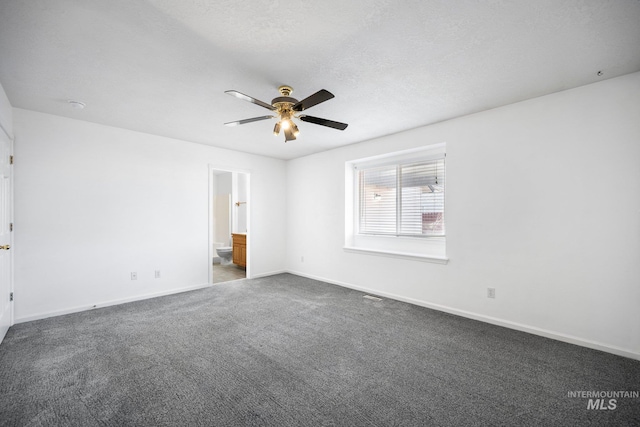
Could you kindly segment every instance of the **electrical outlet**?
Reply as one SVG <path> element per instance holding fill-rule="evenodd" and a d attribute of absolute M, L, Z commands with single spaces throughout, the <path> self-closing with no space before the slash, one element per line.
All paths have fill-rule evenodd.
<path fill-rule="evenodd" d="M 495 288 L 487 288 L 487 297 L 490 298 L 495 298 Z"/>
<path fill-rule="evenodd" d="M 158 278 L 160 278 L 160 270 L 156 270 L 155 272 L 155 276 L 156 280 Z"/>
<path fill-rule="evenodd" d="M 137 272 L 131 272 L 131 280 L 137 280 Z"/>

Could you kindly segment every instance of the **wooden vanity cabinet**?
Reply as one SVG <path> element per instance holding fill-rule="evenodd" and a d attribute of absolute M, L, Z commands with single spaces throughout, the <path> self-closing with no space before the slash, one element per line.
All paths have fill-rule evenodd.
<path fill-rule="evenodd" d="M 238 234 L 232 233 L 232 245 L 233 263 L 241 267 L 246 267 L 246 234 Z"/>

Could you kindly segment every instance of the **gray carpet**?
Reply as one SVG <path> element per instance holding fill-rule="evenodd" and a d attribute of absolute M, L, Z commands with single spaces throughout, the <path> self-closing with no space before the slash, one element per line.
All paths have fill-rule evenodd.
<path fill-rule="evenodd" d="M 640 399 L 619 398 L 614 410 L 587 409 L 588 398 L 568 397 L 568 391 L 636 391 L 640 389 L 640 362 L 390 300 L 374 301 L 363 299 L 363 293 L 287 274 L 260 279 L 236 281 L 201 290 L 15 325 L 0 346 L 0 425 L 7 426 L 393 426 L 455 426 L 476 425 L 541 426 L 640 425 Z"/>

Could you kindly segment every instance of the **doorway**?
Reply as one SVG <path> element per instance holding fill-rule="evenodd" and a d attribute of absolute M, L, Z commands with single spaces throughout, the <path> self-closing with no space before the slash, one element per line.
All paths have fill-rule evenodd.
<path fill-rule="evenodd" d="M 249 240 L 250 204 L 249 200 L 250 176 L 249 171 L 220 168 L 210 165 L 209 170 L 209 280 L 210 284 L 218 283 L 250 277 L 250 249 Z"/>

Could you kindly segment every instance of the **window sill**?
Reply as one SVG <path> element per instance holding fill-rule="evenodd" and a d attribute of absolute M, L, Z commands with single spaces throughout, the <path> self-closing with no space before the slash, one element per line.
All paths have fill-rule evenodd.
<path fill-rule="evenodd" d="M 350 246 L 344 246 L 343 248 L 345 252 L 358 253 L 381 256 L 411 260 L 424 262 L 428 262 L 440 264 L 447 264 L 450 258 L 430 255 L 425 255 L 413 253 L 391 251 L 376 249 L 368 249 Z"/>

